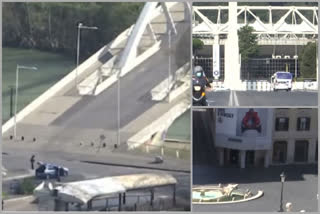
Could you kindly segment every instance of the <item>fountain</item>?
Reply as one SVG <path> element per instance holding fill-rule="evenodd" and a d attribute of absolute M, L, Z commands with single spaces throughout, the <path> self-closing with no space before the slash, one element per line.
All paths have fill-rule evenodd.
<path fill-rule="evenodd" d="M 263 196 L 263 191 L 259 190 L 255 195 L 251 191 L 247 190 L 238 189 L 238 184 L 229 184 L 224 186 L 220 184 L 216 186 L 202 186 L 194 187 L 192 190 L 192 202 L 196 204 L 216 204 L 235 203 L 248 201 L 256 199 Z"/>

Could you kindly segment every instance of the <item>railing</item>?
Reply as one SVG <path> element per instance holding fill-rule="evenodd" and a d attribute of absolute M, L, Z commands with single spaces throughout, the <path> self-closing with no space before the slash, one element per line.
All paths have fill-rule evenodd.
<path fill-rule="evenodd" d="M 191 145 L 186 143 L 184 147 L 181 142 L 180 144 L 179 142 L 179 147 L 178 145 L 175 147 L 170 147 L 163 145 L 156 145 L 144 144 L 134 149 L 134 151 L 139 152 L 141 152 L 155 155 L 156 156 L 168 157 L 185 160 L 190 160 L 190 148 L 187 148 Z"/>

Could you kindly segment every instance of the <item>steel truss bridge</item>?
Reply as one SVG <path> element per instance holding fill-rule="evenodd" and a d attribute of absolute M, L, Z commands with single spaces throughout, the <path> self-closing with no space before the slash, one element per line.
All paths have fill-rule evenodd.
<path fill-rule="evenodd" d="M 254 34 L 257 34 L 259 45 L 304 45 L 308 42 L 317 40 L 318 31 L 318 6 L 237 6 L 237 30 L 244 26 L 248 25 L 254 28 Z M 219 35 L 220 39 L 219 43 L 224 45 L 225 37 L 229 32 L 229 23 L 226 17 L 228 17 L 228 6 L 193 6 L 193 36 L 201 39 L 206 45 L 213 44 L 213 40 L 214 36 Z"/>

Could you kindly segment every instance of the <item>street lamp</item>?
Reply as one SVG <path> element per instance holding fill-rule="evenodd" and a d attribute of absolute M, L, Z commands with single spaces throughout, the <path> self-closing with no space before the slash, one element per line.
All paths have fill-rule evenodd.
<path fill-rule="evenodd" d="M 14 88 L 11 84 L 9 87 L 10 91 L 10 118 L 12 118 L 13 114 L 13 92 Z"/>
<path fill-rule="evenodd" d="M 283 171 L 280 175 L 281 181 L 281 194 L 280 203 L 280 207 L 279 212 L 284 212 L 283 207 L 283 188 L 286 176 L 285 175 Z"/>
<path fill-rule="evenodd" d="M 78 28 L 77 35 L 77 54 L 76 75 L 75 82 L 77 87 L 78 82 L 77 81 L 78 72 L 79 60 L 80 43 L 80 39 L 81 29 L 96 30 L 98 29 L 98 27 L 92 26 L 86 26 L 81 23 L 79 23 L 77 27 Z"/>
<path fill-rule="evenodd" d="M 168 32 L 168 46 L 169 52 L 168 56 L 169 54 L 168 58 L 169 56 L 168 61 L 168 101 L 170 104 L 170 84 L 171 68 L 171 28 Z"/>
<path fill-rule="evenodd" d="M 24 66 L 17 65 L 16 70 L 16 85 L 15 102 L 15 106 L 14 123 L 14 137 L 16 140 L 16 133 L 17 125 L 16 118 L 17 112 L 18 96 L 18 89 L 19 85 L 18 87 L 19 81 L 19 71 L 20 69 L 29 70 L 37 70 L 37 68 L 36 67 L 32 67 Z"/>

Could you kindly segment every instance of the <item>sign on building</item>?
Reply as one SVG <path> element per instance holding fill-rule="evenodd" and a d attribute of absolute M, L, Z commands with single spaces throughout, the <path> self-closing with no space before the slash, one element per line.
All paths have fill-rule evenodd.
<path fill-rule="evenodd" d="M 220 47 L 218 43 L 214 43 L 213 46 L 213 67 L 212 65 L 213 71 L 213 76 L 215 79 L 219 79 L 220 75 Z"/>

